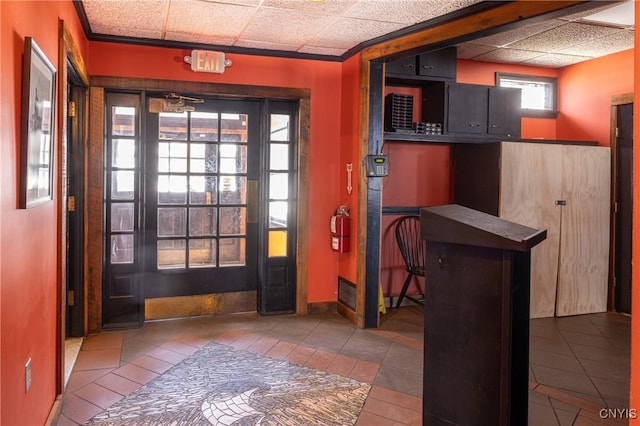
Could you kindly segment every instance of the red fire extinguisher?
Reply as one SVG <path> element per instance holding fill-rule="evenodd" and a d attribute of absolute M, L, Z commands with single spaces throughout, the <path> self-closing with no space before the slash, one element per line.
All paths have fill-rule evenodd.
<path fill-rule="evenodd" d="M 330 224 L 331 234 L 331 240 L 332 250 L 339 253 L 348 253 L 350 250 L 350 223 L 349 210 L 347 206 L 341 206 L 336 210 L 336 214 L 332 216 Z"/>

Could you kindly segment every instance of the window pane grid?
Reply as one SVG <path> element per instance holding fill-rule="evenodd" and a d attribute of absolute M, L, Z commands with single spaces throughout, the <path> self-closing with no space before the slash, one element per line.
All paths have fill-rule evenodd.
<path fill-rule="evenodd" d="M 247 138 L 247 115 L 202 112 L 186 114 L 185 121 L 178 124 L 185 128 L 175 129 L 165 128 L 164 141 L 159 141 L 158 210 L 158 269 L 187 268 L 205 268 L 243 265 L 245 260 L 246 220 Z M 168 220 L 166 229 L 162 228 L 160 212 L 167 213 L 164 217 Z M 172 133 L 178 140 L 184 135 L 189 136 L 178 142 L 165 136 Z M 178 204 L 182 210 L 168 214 Z"/>
<path fill-rule="evenodd" d="M 137 107 L 113 105 L 110 110 L 110 131 L 107 137 L 107 153 L 106 164 L 108 165 L 106 186 L 107 192 L 107 214 L 109 219 L 107 225 L 110 264 L 132 264 L 137 262 L 135 248 L 136 244 L 138 223 L 137 212 L 139 207 L 137 186 L 138 182 L 139 168 L 137 164 L 137 145 L 138 141 L 137 120 Z"/>
<path fill-rule="evenodd" d="M 290 143 L 291 139 L 290 116 L 282 114 L 270 114 L 270 140 L 268 158 L 269 165 L 268 182 L 268 231 L 267 235 L 268 243 L 268 257 L 287 257 L 287 242 L 288 234 L 287 230 L 290 194 L 289 182 L 290 176 Z"/>

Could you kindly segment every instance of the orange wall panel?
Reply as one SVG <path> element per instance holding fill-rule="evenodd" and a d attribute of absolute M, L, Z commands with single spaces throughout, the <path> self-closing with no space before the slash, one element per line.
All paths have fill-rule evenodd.
<path fill-rule="evenodd" d="M 595 140 L 600 145 L 609 146 L 611 96 L 634 92 L 633 83 L 634 69 L 633 64 L 634 50 L 632 49 L 570 66 L 561 69 L 558 78 L 558 108 L 560 113 L 557 119 L 557 131 L 559 139 Z"/>
<path fill-rule="evenodd" d="M 340 179 L 338 190 L 339 200 L 339 205 L 346 205 L 350 208 L 351 222 L 351 249 L 349 253 L 335 254 L 338 259 L 338 274 L 351 282 L 357 282 L 358 247 L 357 231 L 358 227 L 358 193 L 365 188 L 362 176 L 359 135 L 360 123 L 360 55 L 355 55 L 343 63 L 342 71 L 341 128 L 340 161 L 339 169 Z M 352 168 L 351 175 L 351 193 L 348 192 L 348 185 L 347 164 L 351 164 Z M 327 244 L 331 243 L 327 239 Z"/>
<path fill-rule="evenodd" d="M 58 212 L 56 207 L 58 195 L 54 190 L 54 201 L 26 210 L 17 209 L 20 169 L 21 105 L 22 65 L 25 36 L 32 37 L 57 70 L 66 65 L 58 63 L 58 45 L 59 19 L 64 19 L 82 54 L 86 55 L 87 41 L 83 34 L 74 6 L 70 1 L 16 2 L 1 1 L 0 7 L 0 107 L 0 264 L 0 425 L 43 425 L 56 398 L 56 371 L 58 298 L 57 267 L 58 242 L 57 237 Z M 32 384 L 29 391 L 25 392 L 24 368 L 29 358 L 32 364 Z M 54 141 L 54 153 L 60 153 L 59 141 Z"/>
<path fill-rule="evenodd" d="M 338 259 L 330 247 L 329 220 L 335 209 L 347 200 L 337 191 L 345 174 L 344 170 L 341 123 L 342 63 L 335 62 L 230 54 L 226 56 L 234 63 L 221 74 L 195 73 L 182 59 L 191 52 L 187 50 L 92 42 L 89 65 L 90 73 L 96 75 L 220 83 L 259 86 L 305 88 L 311 90 L 310 145 L 309 159 L 310 163 L 309 212 L 309 251 L 312 255 L 308 264 L 308 302 L 335 301 L 338 270 Z"/>

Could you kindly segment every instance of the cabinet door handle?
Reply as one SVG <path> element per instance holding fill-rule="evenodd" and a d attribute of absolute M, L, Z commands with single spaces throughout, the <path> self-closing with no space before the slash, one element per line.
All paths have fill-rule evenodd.
<path fill-rule="evenodd" d="M 423 65 L 423 68 L 426 69 L 433 69 L 436 68 L 432 65 Z"/>
<path fill-rule="evenodd" d="M 499 125 L 493 124 L 490 126 L 493 128 L 500 128 L 503 126 Z"/>
<path fill-rule="evenodd" d="M 402 67 L 407 68 L 413 68 L 413 65 L 411 64 L 403 64 Z"/>

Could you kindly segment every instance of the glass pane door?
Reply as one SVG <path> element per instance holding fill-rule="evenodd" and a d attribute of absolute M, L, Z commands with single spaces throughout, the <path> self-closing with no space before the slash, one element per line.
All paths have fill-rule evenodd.
<path fill-rule="evenodd" d="M 148 243 L 153 249 L 147 267 L 154 279 L 146 285 L 148 295 L 164 296 L 250 290 L 255 288 L 257 232 L 247 221 L 248 201 L 248 179 L 256 179 L 259 172 L 259 118 L 257 104 L 252 101 L 206 101 L 194 111 L 178 113 L 149 113 L 146 146 L 148 163 L 146 184 Z"/>

